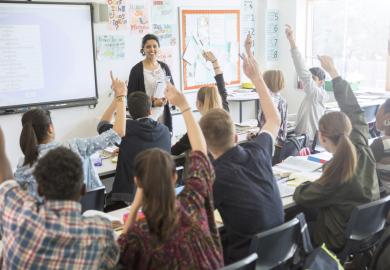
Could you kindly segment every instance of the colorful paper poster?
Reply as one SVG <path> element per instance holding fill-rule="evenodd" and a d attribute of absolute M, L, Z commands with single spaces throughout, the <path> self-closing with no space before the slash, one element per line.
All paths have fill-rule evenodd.
<path fill-rule="evenodd" d="M 128 7 L 129 5 L 128 0 L 107 0 L 109 16 L 109 25 L 111 29 L 116 30 L 126 30 L 129 22 L 128 16 L 129 16 L 128 12 Z"/>
<path fill-rule="evenodd" d="M 177 42 L 176 34 L 177 30 L 176 15 L 175 13 L 174 2 L 173 0 L 153 0 L 152 5 L 151 13 L 153 19 L 152 32 L 159 37 L 161 47 L 162 46 L 176 46 Z"/>
<path fill-rule="evenodd" d="M 125 40 L 124 36 L 112 35 L 99 35 L 101 36 L 97 36 L 96 45 L 96 50 L 97 60 L 115 60 L 124 59 L 125 57 Z"/>
<path fill-rule="evenodd" d="M 157 22 L 161 24 L 175 24 L 176 20 L 176 17 L 174 5 L 174 1 L 172 0 L 153 0 L 152 9 L 152 17 L 154 22 Z"/>
<path fill-rule="evenodd" d="M 175 46 L 177 43 L 176 33 L 175 35 L 176 28 L 175 25 L 171 24 L 153 24 L 152 26 L 152 30 L 154 34 L 158 36 L 160 42 L 160 46 L 162 47 L 167 46 Z"/>
<path fill-rule="evenodd" d="M 148 33 L 150 29 L 149 10 L 147 3 L 149 1 L 133 1 L 130 5 L 130 31 L 133 33 L 140 34 L 144 34 Z"/>

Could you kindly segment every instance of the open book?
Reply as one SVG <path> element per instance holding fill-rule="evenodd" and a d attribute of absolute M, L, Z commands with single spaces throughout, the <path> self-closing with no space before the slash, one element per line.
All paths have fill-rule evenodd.
<path fill-rule="evenodd" d="M 280 169 L 286 170 L 294 172 L 313 172 L 322 168 L 322 164 L 314 161 L 307 160 L 307 159 L 308 158 L 291 156 L 282 162 L 274 166 Z"/>

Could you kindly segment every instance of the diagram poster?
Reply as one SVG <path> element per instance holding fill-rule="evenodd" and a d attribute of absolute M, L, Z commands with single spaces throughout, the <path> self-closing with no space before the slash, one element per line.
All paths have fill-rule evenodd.
<path fill-rule="evenodd" d="M 148 1 L 132 1 L 130 4 L 130 29 L 131 33 L 137 34 L 141 34 L 143 35 L 149 32 L 150 28 L 149 10 Z"/>
<path fill-rule="evenodd" d="M 202 51 L 211 51 L 215 54 L 224 73 L 224 78 L 227 85 L 240 84 L 240 58 L 238 58 L 240 38 L 240 10 L 218 10 L 180 9 L 181 21 L 181 34 L 182 76 L 183 86 L 184 90 L 194 90 L 206 85 L 215 83 L 213 69 L 211 63 L 205 61 L 202 55 Z"/>
<path fill-rule="evenodd" d="M 126 30 L 128 25 L 129 20 L 128 19 L 128 8 L 129 4 L 128 0 L 107 0 L 109 17 L 109 25 L 110 29 L 115 30 Z"/>
<path fill-rule="evenodd" d="M 96 50 L 97 60 L 101 61 L 102 60 L 117 60 L 124 59 L 125 57 L 125 41 L 124 36 L 114 35 L 99 35 L 101 36 L 97 36 L 96 45 Z"/>

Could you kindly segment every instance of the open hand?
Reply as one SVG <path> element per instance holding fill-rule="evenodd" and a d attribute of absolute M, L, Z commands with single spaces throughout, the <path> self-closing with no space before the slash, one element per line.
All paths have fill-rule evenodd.
<path fill-rule="evenodd" d="M 292 27 L 288 24 L 286 24 L 285 27 L 285 33 L 288 40 L 293 40 L 294 38 L 294 32 Z"/>
<path fill-rule="evenodd" d="M 249 33 L 248 33 L 244 44 L 245 46 L 246 53 L 248 56 L 252 54 L 251 50 L 253 46 L 253 38 L 251 34 Z"/>
<path fill-rule="evenodd" d="M 242 56 L 243 62 L 243 70 L 245 75 L 253 82 L 260 79 L 261 78 L 261 74 L 258 68 L 257 62 L 256 61 L 253 56 L 248 56 L 244 55 Z"/>
<path fill-rule="evenodd" d="M 114 78 L 112 71 L 110 71 L 110 75 L 112 83 L 111 86 L 112 89 L 114 90 L 115 94 L 116 97 L 121 96 L 126 96 L 127 94 L 127 88 L 124 82 L 118 79 L 119 78 Z"/>
<path fill-rule="evenodd" d="M 337 71 L 332 58 L 330 56 L 324 55 L 322 56 L 318 56 L 318 58 L 321 64 L 321 66 L 325 71 L 329 73 L 329 75 L 333 78 L 337 77 L 338 75 Z"/>
<path fill-rule="evenodd" d="M 184 109 L 188 107 L 188 104 L 186 99 L 183 93 L 178 90 L 177 90 L 175 86 L 168 82 L 167 85 L 165 92 L 165 96 L 170 103 L 171 104 L 175 106 L 177 106 L 181 109 Z"/>
<path fill-rule="evenodd" d="M 218 60 L 217 59 L 215 56 L 212 51 L 203 51 L 203 54 L 202 54 L 205 60 L 210 62 L 214 62 Z"/>

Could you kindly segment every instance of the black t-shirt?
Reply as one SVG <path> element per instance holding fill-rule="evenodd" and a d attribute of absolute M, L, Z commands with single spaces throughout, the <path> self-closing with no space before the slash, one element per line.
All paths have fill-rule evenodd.
<path fill-rule="evenodd" d="M 238 145 L 227 151 L 214 162 L 216 174 L 216 179 L 214 185 L 214 202 L 221 215 L 224 225 L 225 232 L 222 236 L 222 242 L 224 246 L 225 263 L 229 263 L 241 259 L 246 256 L 249 248 L 251 236 L 284 223 L 284 215 L 282 203 L 278 187 L 272 171 L 272 159 L 273 141 L 270 134 L 263 132 L 250 142 Z"/>

